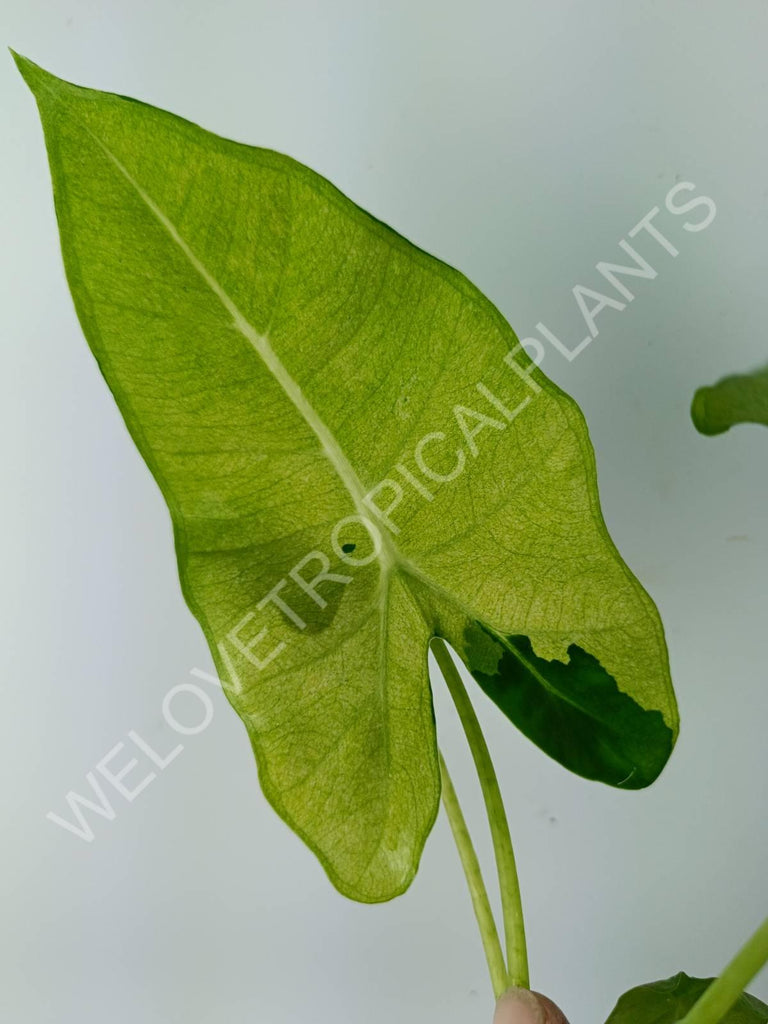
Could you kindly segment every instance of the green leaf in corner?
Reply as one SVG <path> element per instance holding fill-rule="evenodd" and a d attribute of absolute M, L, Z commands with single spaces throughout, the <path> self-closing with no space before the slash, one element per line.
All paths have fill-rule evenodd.
<path fill-rule="evenodd" d="M 464 276 L 417 248 L 351 202 L 323 178 L 284 155 L 227 141 L 171 114 L 122 97 L 75 87 L 17 57 L 41 110 L 67 277 L 84 333 L 125 420 L 171 511 L 183 594 L 205 633 L 229 698 L 248 729 L 265 794 L 279 814 L 315 851 L 338 889 L 361 901 L 388 900 L 409 886 L 437 811 L 440 785 L 427 661 L 428 644 L 436 634 L 451 643 L 489 695 L 532 739 L 577 773 L 615 785 L 646 785 L 667 761 L 679 725 L 657 609 L 618 556 L 600 515 L 594 457 L 578 406 L 530 364 L 502 316 Z"/>
<path fill-rule="evenodd" d="M 768 365 L 748 374 L 725 377 L 715 385 L 700 388 L 695 393 L 691 409 L 691 417 L 697 430 L 704 435 L 717 435 L 740 423 L 754 423 L 768 426 Z"/>
<path fill-rule="evenodd" d="M 677 1024 L 693 1007 L 711 984 L 712 979 L 691 978 L 682 972 L 668 979 L 640 986 L 629 991 L 620 998 L 615 1008 L 605 1024 Z M 743 993 L 733 1007 L 721 1020 L 722 1024 L 766 1024 L 768 1020 L 768 1006 L 749 994 Z"/>

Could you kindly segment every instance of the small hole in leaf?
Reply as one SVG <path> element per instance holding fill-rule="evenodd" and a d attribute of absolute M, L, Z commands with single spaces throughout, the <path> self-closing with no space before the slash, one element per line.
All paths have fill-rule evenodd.
<path fill-rule="evenodd" d="M 357 545 L 353 543 L 346 543 L 342 545 L 342 551 L 345 553 L 350 553 L 354 551 Z"/>

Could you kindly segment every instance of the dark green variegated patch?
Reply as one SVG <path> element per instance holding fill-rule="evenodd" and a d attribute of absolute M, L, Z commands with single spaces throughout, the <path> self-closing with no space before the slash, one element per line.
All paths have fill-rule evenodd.
<path fill-rule="evenodd" d="M 628 789 L 644 788 L 654 781 L 666 763 L 674 742 L 673 734 L 659 711 L 645 709 L 618 688 L 616 681 L 593 656 L 574 643 L 567 648 L 567 661 L 550 660 L 537 656 L 527 636 L 498 636 L 490 630 L 475 624 L 467 629 L 464 658 L 472 673 L 488 695 L 528 738 L 569 769 L 585 777 Z"/>

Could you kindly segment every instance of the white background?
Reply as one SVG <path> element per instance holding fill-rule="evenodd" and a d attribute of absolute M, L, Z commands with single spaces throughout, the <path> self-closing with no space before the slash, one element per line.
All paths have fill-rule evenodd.
<path fill-rule="evenodd" d="M 687 413 L 695 386 L 766 361 L 768 9 L 763 1 L 437 3 L 120 0 L 116 3 L 9 0 L 0 17 L 0 39 L 66 79 L 148 100 L 227 136 L 289 153 L 323 173 L 365 208 L 469 275 L 525 336 L 540 319 L 571 345 L 585 334 L 570 290 L 576 284 L 596 286 L 595 262 L 619 258 L 618 241 L 679 180 L 690 180 L 718 203 L 715 223 L 696 235 L 665 213 L 662 226 L 681 251 L 677 260 L 646 243 L 659 274 L 623 313 L 601 313 L 599 338 L 573 363 L 550 351 L 544 369 L 580 401 L 593 434 L 607 523 L 621 551 L 658 603 L 666 626 L 684 727 L 674 758 L 659 782 L 645 793 L 615 792 L 570 776 L 530 744 L 474 689 L 508 801 L 526 904 L 533 983 L 561 1003 L 574 1024 L 600 1024 L 623 989 L 678 972 L 715 974 L 767 912 L 766 699 L 768 431 L 746 426 L 713 440 L 695 434 Z M 45 820 L 131 728 L 164 750 L 175 742 L 159 712 L 164 694 L 195 666 L 211 667 L 203 637 L 179 594 L 167 511 L 118 414 L 79 330 L 63 276 L 42 138 L 34 103 L 8 56 L 0 59 L 2 100 L 0 445 L 2 449 L 2 805 L 1 1019 L 27 1024 L 338 1024 L 489 1024 L 492 1004 L 481 949 L 454 849 L 442 817 L 430 839 L 417 880 L 404 898 L 380 907 L 355 906 L 335 893 L 311 855 L 275 816 L 261 795 L 245 732 L 219 693 L 214 721 L 132 805 L 115 798 L 116 820 L 94 819 L 95 841 L 90 846 Z M 459 732 L 436 679 L 439 729 L 478 836 L 484 825 Z M 768 975 L 752 991 L 768 1000 Z"/>

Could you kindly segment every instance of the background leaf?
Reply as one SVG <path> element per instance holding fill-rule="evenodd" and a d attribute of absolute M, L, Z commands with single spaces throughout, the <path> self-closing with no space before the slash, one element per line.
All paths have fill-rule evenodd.
<path fill-rule="evenodd" d="M 691 978 L 682 972 L 668 979 L 640 986 L 629 991 L 621 997 L 605 1024 L 675 1024 L 691 1009 L 711 983 L 712 979 Z M 745 992 L 722 1020 L 722 1024 L 765 1024 L 768 1020 L 768 1006 Z"/>
<path fill-rule="evenodd" d="M 573 402 L 519 355 L 509 364 L 516 336 L 493 306 L 459 273 L 422 252 L 349 201 L 320 176 L 285 156 L 223 140 L 177 117 L 135 101 L 72 86 L 17 57 L 38 102 L 48 149 L 66 272 L 81 324 L 125 420 L 171 511 L 183 593 L 204 631 L 229 697 L 248 729 L 265 794 L 278 812 L 317 853 L 337 888 L 358 900 L 384 900 L 402 892 L 411 881 L 438 806 L 439 782 L 426 653 L 431 636 L 447 638 L 494 701 L 538 744 L 577 773 L 618 786 L 648 785 L 664 766 L 677 733 L 677 716 L 659 615 L 610 542 L 599 510 L 594 459 L 583 418 Z M 378 519 L 379 551 L 362 517 L 373 518 L 372 497 L 391 513 Z"/>
<path fill-rule="evenodd" d="M 726 431 L 736 424 L 750 422 L 768 426 L 768 366 L 756 370 L 750 374 L 729 376 L 712 386 L 697 389 L 692 403 L 691 414 L 696 429 L 704 435 L 716 435 Z"/>

